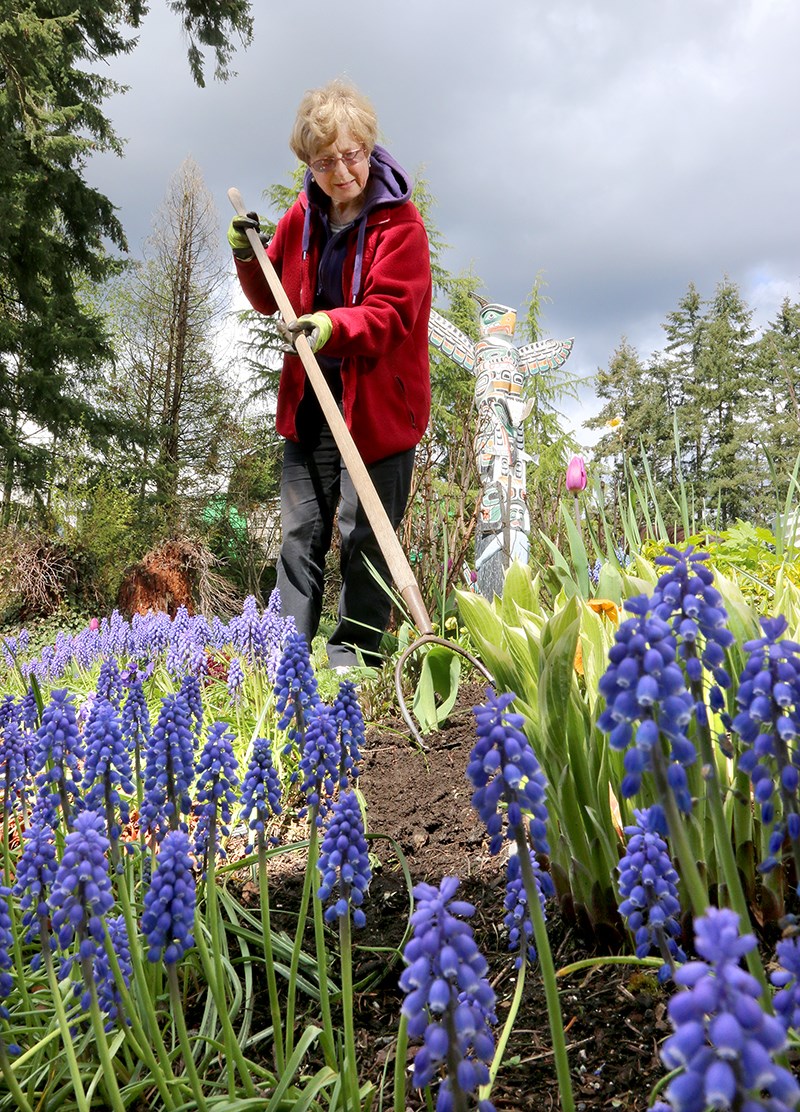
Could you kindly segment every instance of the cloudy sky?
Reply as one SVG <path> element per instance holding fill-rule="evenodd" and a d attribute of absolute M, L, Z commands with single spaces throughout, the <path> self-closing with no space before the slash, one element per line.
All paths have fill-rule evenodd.
<path fill-rule="evenodd" d="M 521 309 L 538 273 L 546 285 L 546 334 L 576 338 L 569 366 L 580 377 L 606 366 L 623 335 L 646 357 L 662 345 L 661 323 L 693 282 L 707 298 L 725 275 L 738 283 L 760 326 L 773 318 L 784 296 L 800 300 L 800 129 L 796 120 L 800 98 L 800 4 L 795 0 L 512 0 L 496 6 L 474 0 L 341 0 L 337 3 L 253 0 L 254 42 L 235 58 L 236 78 L 198 90 L 191 81 L 177 18 L 155 0 L 135 51 L 109 71 L 130 90 L 107 104 L 108 113 L 126 145 L 124 158 L 96 157 L 86 177 L 117 205 L 133 251 L 138 252 L 174 173 L 187 155 L 195 159 L 218 205 L 221 243 L 231 214 L 226 189 L 237 186 L 248 207 L 262 207 L 261 194 L 269 184 L 285 180 L 295 161 L 286 143 L 298 101 L 306 89 L 346 75 L 374 101 L 386 145 L 410 172 L 424 175 L 437 202 L 433 218 L 449 247 L 443 262 L 454 273 L 470 268 L 481 278 L 485 297 Z M 567 416 L 585 445 L 595 438 L 580 423 L 598 407 L 590 386 Z"/>

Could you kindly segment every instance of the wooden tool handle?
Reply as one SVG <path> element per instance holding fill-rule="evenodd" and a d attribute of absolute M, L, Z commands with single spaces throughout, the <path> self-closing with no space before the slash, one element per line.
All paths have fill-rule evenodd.
<path fill-rule="evenodd" d="M 382 503 L 306 337 L 300 334 L 295 342 L 295 346 L 351 478 L 397 589 L 407 604 L 412 617 L 421 633 L 433 633 L 431 621 L 424 604 L 416 579 Z M 246 234 L 282 316 L 286 324 L 295 320 L 297 316 L 257 233 L 248 227 Z M 246 216 L 246 209 L 238 189 L 232 188 L 227 191 L 232 205 L 239 216 Z"/>

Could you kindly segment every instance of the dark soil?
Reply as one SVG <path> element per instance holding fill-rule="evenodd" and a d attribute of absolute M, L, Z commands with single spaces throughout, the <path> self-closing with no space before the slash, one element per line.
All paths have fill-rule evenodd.
<path fill-rule="evenodd" d="M 475 904 L 476 912 L 471 921 L 478 944 L 487 959 L 498 1002 L 498 1033 L 502 1028 L 515 990 L 516 974 L 504 927 L 505 855 L 490 857 L 481 823 L 470 804 L 471 788 L 464 772 L 475 737 L 472 705 L 483 700 L 483 689 L 476 685 L 463 691 L 457 708 L 440 732 L 428 736 L 429 751 L 419 750 L 401 718 L 368 728 L 360 784 L 367 803 L 368 828 L 378 860 L 366 905 L 367 927 L 355 933 L 354 977 L 363 984 L 355 1003 L 361 1078 L 385 1085 L 383 1108 L 391 1108 L 392 1071 L 401 997 L 396 983 L 403 964 L 383 948 L 401 947 L 410 909 L 407 870 L 412 884 L 423 880 L 436 885 L 445 875 L 461 877 L 459 896 Z M 570 975 L 560 981 L 562 1009 L 577 1109 L 646 1110 L 653 1085 L 664 1075 L 657 1049 L 670 1029 L 666 1013 L 667 996 L 653 977 L 630 968 L 606 965 Z M 560 1108 L 544 994 L 537 966 L 528 971 L 521 1007 L 491 1096 L 498 1112 L 544 1112 Z M 561 915 L 554 900 L 548 903 L 548 932 L 557 969 L 584 958 L 609 952 Z M 297 906 L 297 874 L 269 879 L 277 916 Z M 409 1090 L 408 1112 L 426 1107 L 418 1092 Z"/>

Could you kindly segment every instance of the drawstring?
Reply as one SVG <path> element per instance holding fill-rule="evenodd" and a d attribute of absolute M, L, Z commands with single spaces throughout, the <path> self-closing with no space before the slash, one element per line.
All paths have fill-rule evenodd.
<path fill-rule="evenodd" d="M 365 213 L 359 221 L 355 262 L 354 267 L 352 290 L 352 303 L 355 304 L 360 290 L 362 271 L 364 246 L 367 220 Z"/>
<path fill-rule="evenodd" d="M 307 259 L 310 244 L 311 222 L 311 204 L 307 203 L 305 210 L 302 240 L 302 255 L 303 259 Z"/>

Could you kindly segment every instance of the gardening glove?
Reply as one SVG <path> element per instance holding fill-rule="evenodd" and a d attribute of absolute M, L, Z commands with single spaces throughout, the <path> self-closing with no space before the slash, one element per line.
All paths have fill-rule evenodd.
<path fill-rule="evenodd" d="M 246 233 L 246 229 L 252 229 L 260 234 L 260 224 L 257 212 L 248 212 L 245 217 L 236 215 L 232 220 L 227 233 L 227 238 L 230 246 L 237 258 L 245 260 L 252 258 L 254 253 Z"/>
<path fill-rule="evenodd" d="M 323 312 L 304 315 L 289 323 L 278 322 L 277 329 L 290 346 L 296 349 L 296 338 L 303 333 L 307 338 L 313 352 L 317 353 L 328 341 L 332 333 L 332 321 L 328 314 Z"/>

